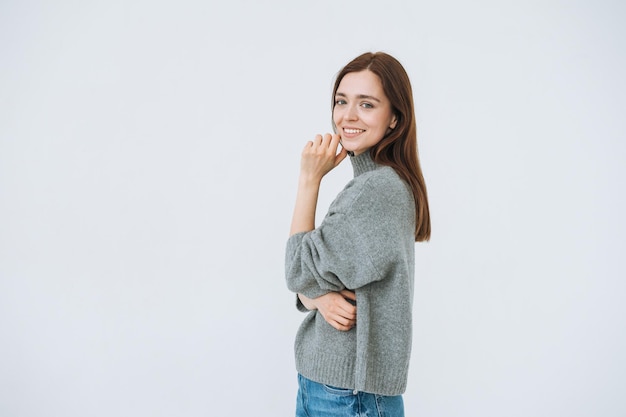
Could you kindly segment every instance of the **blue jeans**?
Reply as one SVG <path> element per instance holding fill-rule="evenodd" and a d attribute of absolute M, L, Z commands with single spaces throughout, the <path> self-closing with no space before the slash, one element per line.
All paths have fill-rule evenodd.
<path fill-rule="evenodd" d="M 299 389 L 297 398 L 296 417 L 404 417 L 404 408 L 402 396 L 385 396 L 361 392 L 354 394 L 353 390 L 333 387 L 312 381 L 298 374 Z"/>

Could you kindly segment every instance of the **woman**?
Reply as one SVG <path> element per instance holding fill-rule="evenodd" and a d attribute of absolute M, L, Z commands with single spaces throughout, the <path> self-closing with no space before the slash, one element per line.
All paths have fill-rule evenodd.
<path fill-rule="evenodd" d="M 339 72 L 333 90 L 332 115 L 334 134 L 317 135 L 303 150 L 297 196 L 286 252 L 286 277 L 288 288 L 297 294 L 297 306 L 302 311 L 309 311 L 296 336 L 295 351 L 299 382 L 297 417 L 369 415 L 404 416 L 402 395 L 406 387 L 411 345 L 411 323 L 414 271 L 414 242 L 428 240 L 430 236 L 430 222 L 426 189 L 418 158 L 414 109 L 410 81 L 402 65 L 390 55 L 379 52 L 363 54 L 349 63 Z M 319 188 L 323 177 L 349 155 L 353 167 L 354 177 L 332 203 L 322 223 L 315 229 L 315 213 Z"/>

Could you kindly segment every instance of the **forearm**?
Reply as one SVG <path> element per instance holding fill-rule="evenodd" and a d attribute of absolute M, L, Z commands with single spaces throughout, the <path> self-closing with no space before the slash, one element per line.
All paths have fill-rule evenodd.
<path fill-rule="evenodd" d="M 290 235 L 293 235 L 297 233 L 310 231 L 315 228 L 315 216 L 321 178 L 319 179 L 311 179 L 301 175 L 298 188 L 295 206 L 291 224 Z"/>
<path fill-rule="evenodd" d="M 301 294 L 297 295 L 301 302 L 307 310 L 316 310 L 317 308 L 313 300 Z"/>

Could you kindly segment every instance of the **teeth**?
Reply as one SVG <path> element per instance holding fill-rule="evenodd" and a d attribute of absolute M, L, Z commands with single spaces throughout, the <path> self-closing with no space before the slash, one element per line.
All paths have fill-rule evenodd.
<path fill-rule="evenodd" d="M 363 129 L 344 129 L 345 132 L 349 134 L 353 134 L 360 133 L 364 131 Z"/>

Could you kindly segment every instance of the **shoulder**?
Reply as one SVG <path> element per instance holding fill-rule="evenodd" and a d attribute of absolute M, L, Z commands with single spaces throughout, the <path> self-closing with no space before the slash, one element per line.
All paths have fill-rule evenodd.
<path fill-rule="evenodd" d="M 402 179 L 393 168 L 386 166 L 382 166 L 377 169 L 369 172 L 362 175 L 362 185 L 363 191 L 371 195 L 369 196 L 376 199 L 391 200 L 395 201 L 402 200 L 413 200 L 410 188 L 406 182 Z"/>
<path fill-rule="evenodd" d="M 354 215 L 361 218 L 371 215 L 378 217 L 384 214 L 384 217 L 403 215 L 400 213 L 412 213 L 414 209 L 414 201 L 411 190 L 406 182 L 400 178 L 393 168 L 381 165 L 379 168 L 362 174 L 352 180 L 339 195 L 331 207 L 331 212 L 341 212 Z"/>

